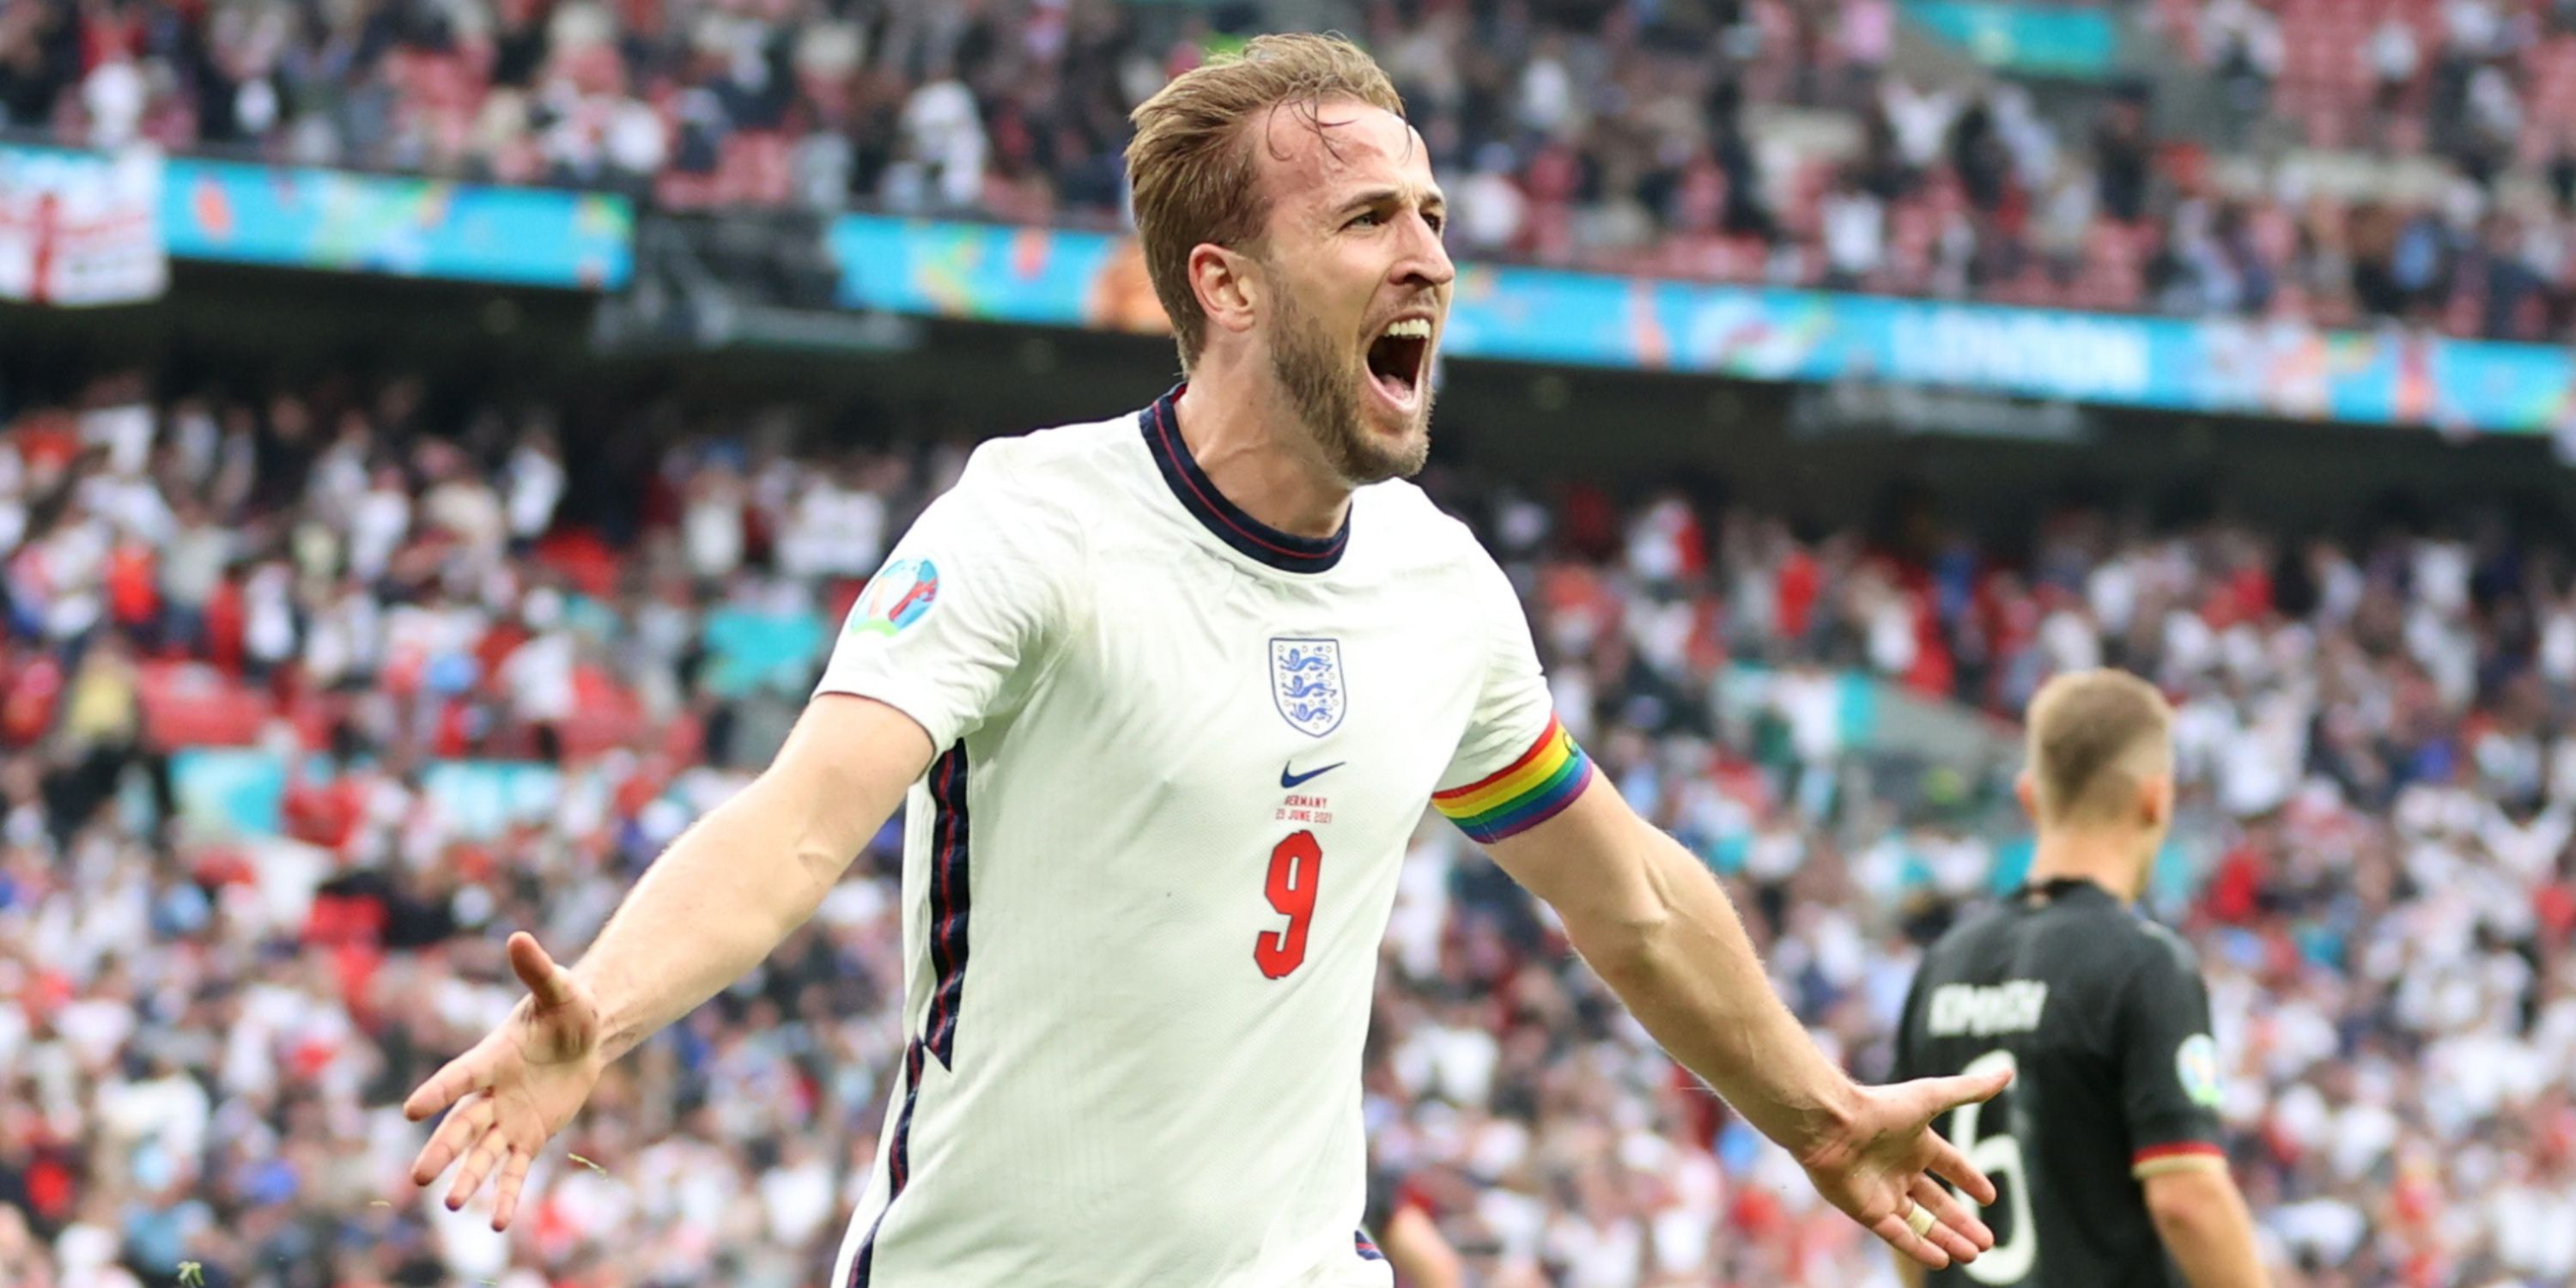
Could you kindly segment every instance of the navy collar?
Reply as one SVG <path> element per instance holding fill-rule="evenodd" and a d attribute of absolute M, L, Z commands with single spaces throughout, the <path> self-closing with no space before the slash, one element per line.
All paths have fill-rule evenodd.
<path fill-rule="evenodd" d="M 2014 895 L 2017 900 L 2040 903 L 2084 901 L 2118 903 L 2123 902 L 2097 882 L 2085 878 L 2062 877 L 2043 881 L 2028 882 Z"/>
<path fill-rule="evenodd" d="M 1221 493 L 1194 460 L 1178 429 L 1176 406 L 1185 384 L 1176 386 L 1139 415 L 1143 436 L 1165 482 L 1181 505 L 1213 535 L 1244 556 L 1271 567 L 1293 573 L 1320 573 L 1335 567 L 1347 547 L 1350 533 L 1349 514 L 1338 531 L 1328 538 L 1303 537 L 1279 531 L 1253 518 Z"/>

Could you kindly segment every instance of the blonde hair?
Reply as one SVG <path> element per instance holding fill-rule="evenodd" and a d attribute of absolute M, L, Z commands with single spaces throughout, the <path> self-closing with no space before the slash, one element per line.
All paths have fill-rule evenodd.
<path fill-rule="evenodd" d="M 2171 709 L 2157 689 L 2135 675 L 2109 668 L 2059 674 L 2044 684 L 2030 702 L 2027 729 L 2029 770 L 2035 787 L 2040 820 L 2045 823 L 2099 824 L 2116 822 L 2133 807 L 2140 784 L 2171 772 Z"/>
<path fill-rule="evenodd" d="M 1300 33 L 1256 36 L 1236 55 L 1213 60 L 1174 79 L 1130 114 L 1137 130 L 1126 151 L 1138 235 L 1151 283 L 1176 335 L 1185 373 L 1205 346 L 1206 319 L 1189 280 L 1189 256 L 1201 243 L 1233 247 L 1257 241 L 1268 212 L 1245 124 L 1279 106 L 1301 108 L 1310 127 L 1321 128 L 1316 112 L 1327 100 L 1351 98 L 1402 116 L 1403 104 L 1391 82 L 1368 54 L 1343 36 Z"/>

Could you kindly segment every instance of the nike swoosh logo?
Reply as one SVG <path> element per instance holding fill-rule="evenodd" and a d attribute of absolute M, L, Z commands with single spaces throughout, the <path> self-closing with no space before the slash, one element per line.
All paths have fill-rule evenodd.
<path fill-rule="evenodd" d="M 1279 782 L 1282 789 L 1291 789 L 1342 766 L 1345 762 L 1336 762 L 1301 774 L 1291 772 L 1291 767 L 1284 763 Z"/>

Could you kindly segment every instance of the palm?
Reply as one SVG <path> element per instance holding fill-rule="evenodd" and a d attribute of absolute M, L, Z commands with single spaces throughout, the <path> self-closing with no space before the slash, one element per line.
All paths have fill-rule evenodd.
<path fill-rule="evenodd" d="M 1820 1171 L 1812 1164 L 1809 1171 L 1822 1195 L 1865 1224 L 1901 1209 L 1914 1177 L 1927 1171 L 1932 1163 L 1927 1124 L 1895 1124 L 1859 1144 L 1842 1166 Z"/>
<path fill-rule="evenodd" d="M 585 990 L 564 1007 L 541 1007 L 533 996 L 522 998 L 508 1023 L 483 1044 L 495 1046 L 494 1071 L 487 1094 L 495 1101 L 500 1121 L 517 1143 L 524 1131 L 535 1130 L 534 1138 L 526 1141 L 532 1148 L 566 1125 L 587 1096 L 591 1083 L 583 1067 L 596 1042 L 596 1011 Z"/>
<path fill-rule="evenodd" d="M 2004 1086 L 2005 1077 L 1930 1079 L 1893 1086 L 1862 1089 L 1862 1106 L 1843 1133 L 1814 1145 L 1800 1160 L 1821 1195 L 1907 1255 L 1933 1267 L 1969 1260 L 1993 1244 L 1992 1234 L 1941 1181 L 1955 1183 L 1979 1204 L 1994 1200 L 1993 1185 L 1932 1129 L 1931 1123 L 1956 1106 L 1988 1099 Z M 1919 1236 L 1908 1226 L 1907 1217 L 1918 1207 L 1930 1213 L 1935 1222 Z"/>
<path fill-rule="evenodd" d="M 457 1158 L 465 1159 L 445 1200 L 451 1210 L 459 1209 L 498 1168 L 493 1228 L 507 1228 L 529 1167 L 541 1146 L 576 1114 L 598 1080 L 601 1031 L 598 1006 L 588 990 L 545 955 L 531 936 L 514 935 L 508 947 L 513 968 L 530 990 L 502 1025 L 415 1090 L 405 1104 L 406 1115 L 417 1121 L 450 1111 L 414 1163 L 413 1181 L 427 1187 Z"/>

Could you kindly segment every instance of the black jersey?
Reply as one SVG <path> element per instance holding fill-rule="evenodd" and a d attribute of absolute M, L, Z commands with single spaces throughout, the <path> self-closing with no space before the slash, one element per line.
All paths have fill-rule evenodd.
<path fill-rule="evenodd" d="M 2185 1282 L 2164 1251 L 2145 1206 L 2140 1181 L 2158 1169 L 2204 1165 L 2223 1159 L 2216 1108 L 2221 1092 L 2207 994 L 2192 950 L 2175 933 L 2145 919 L 2090 881 L 2056 881 L 2031 888 L 1952 929 L 1929 951 L 1907 998 L 1895 1056 L 1899 1079 L 2013 1068 L 2016 1080 L 1990 1103 L 1962 1107 L 1936 1126 L 1998 1186 L 1998 1202 L 1980 1212 L 1998 1241 L 1976 1261 L 1930 1274 L 1934 1286 L 2025 1285 L 2035 1288 L 2180 1288 Z"/>

